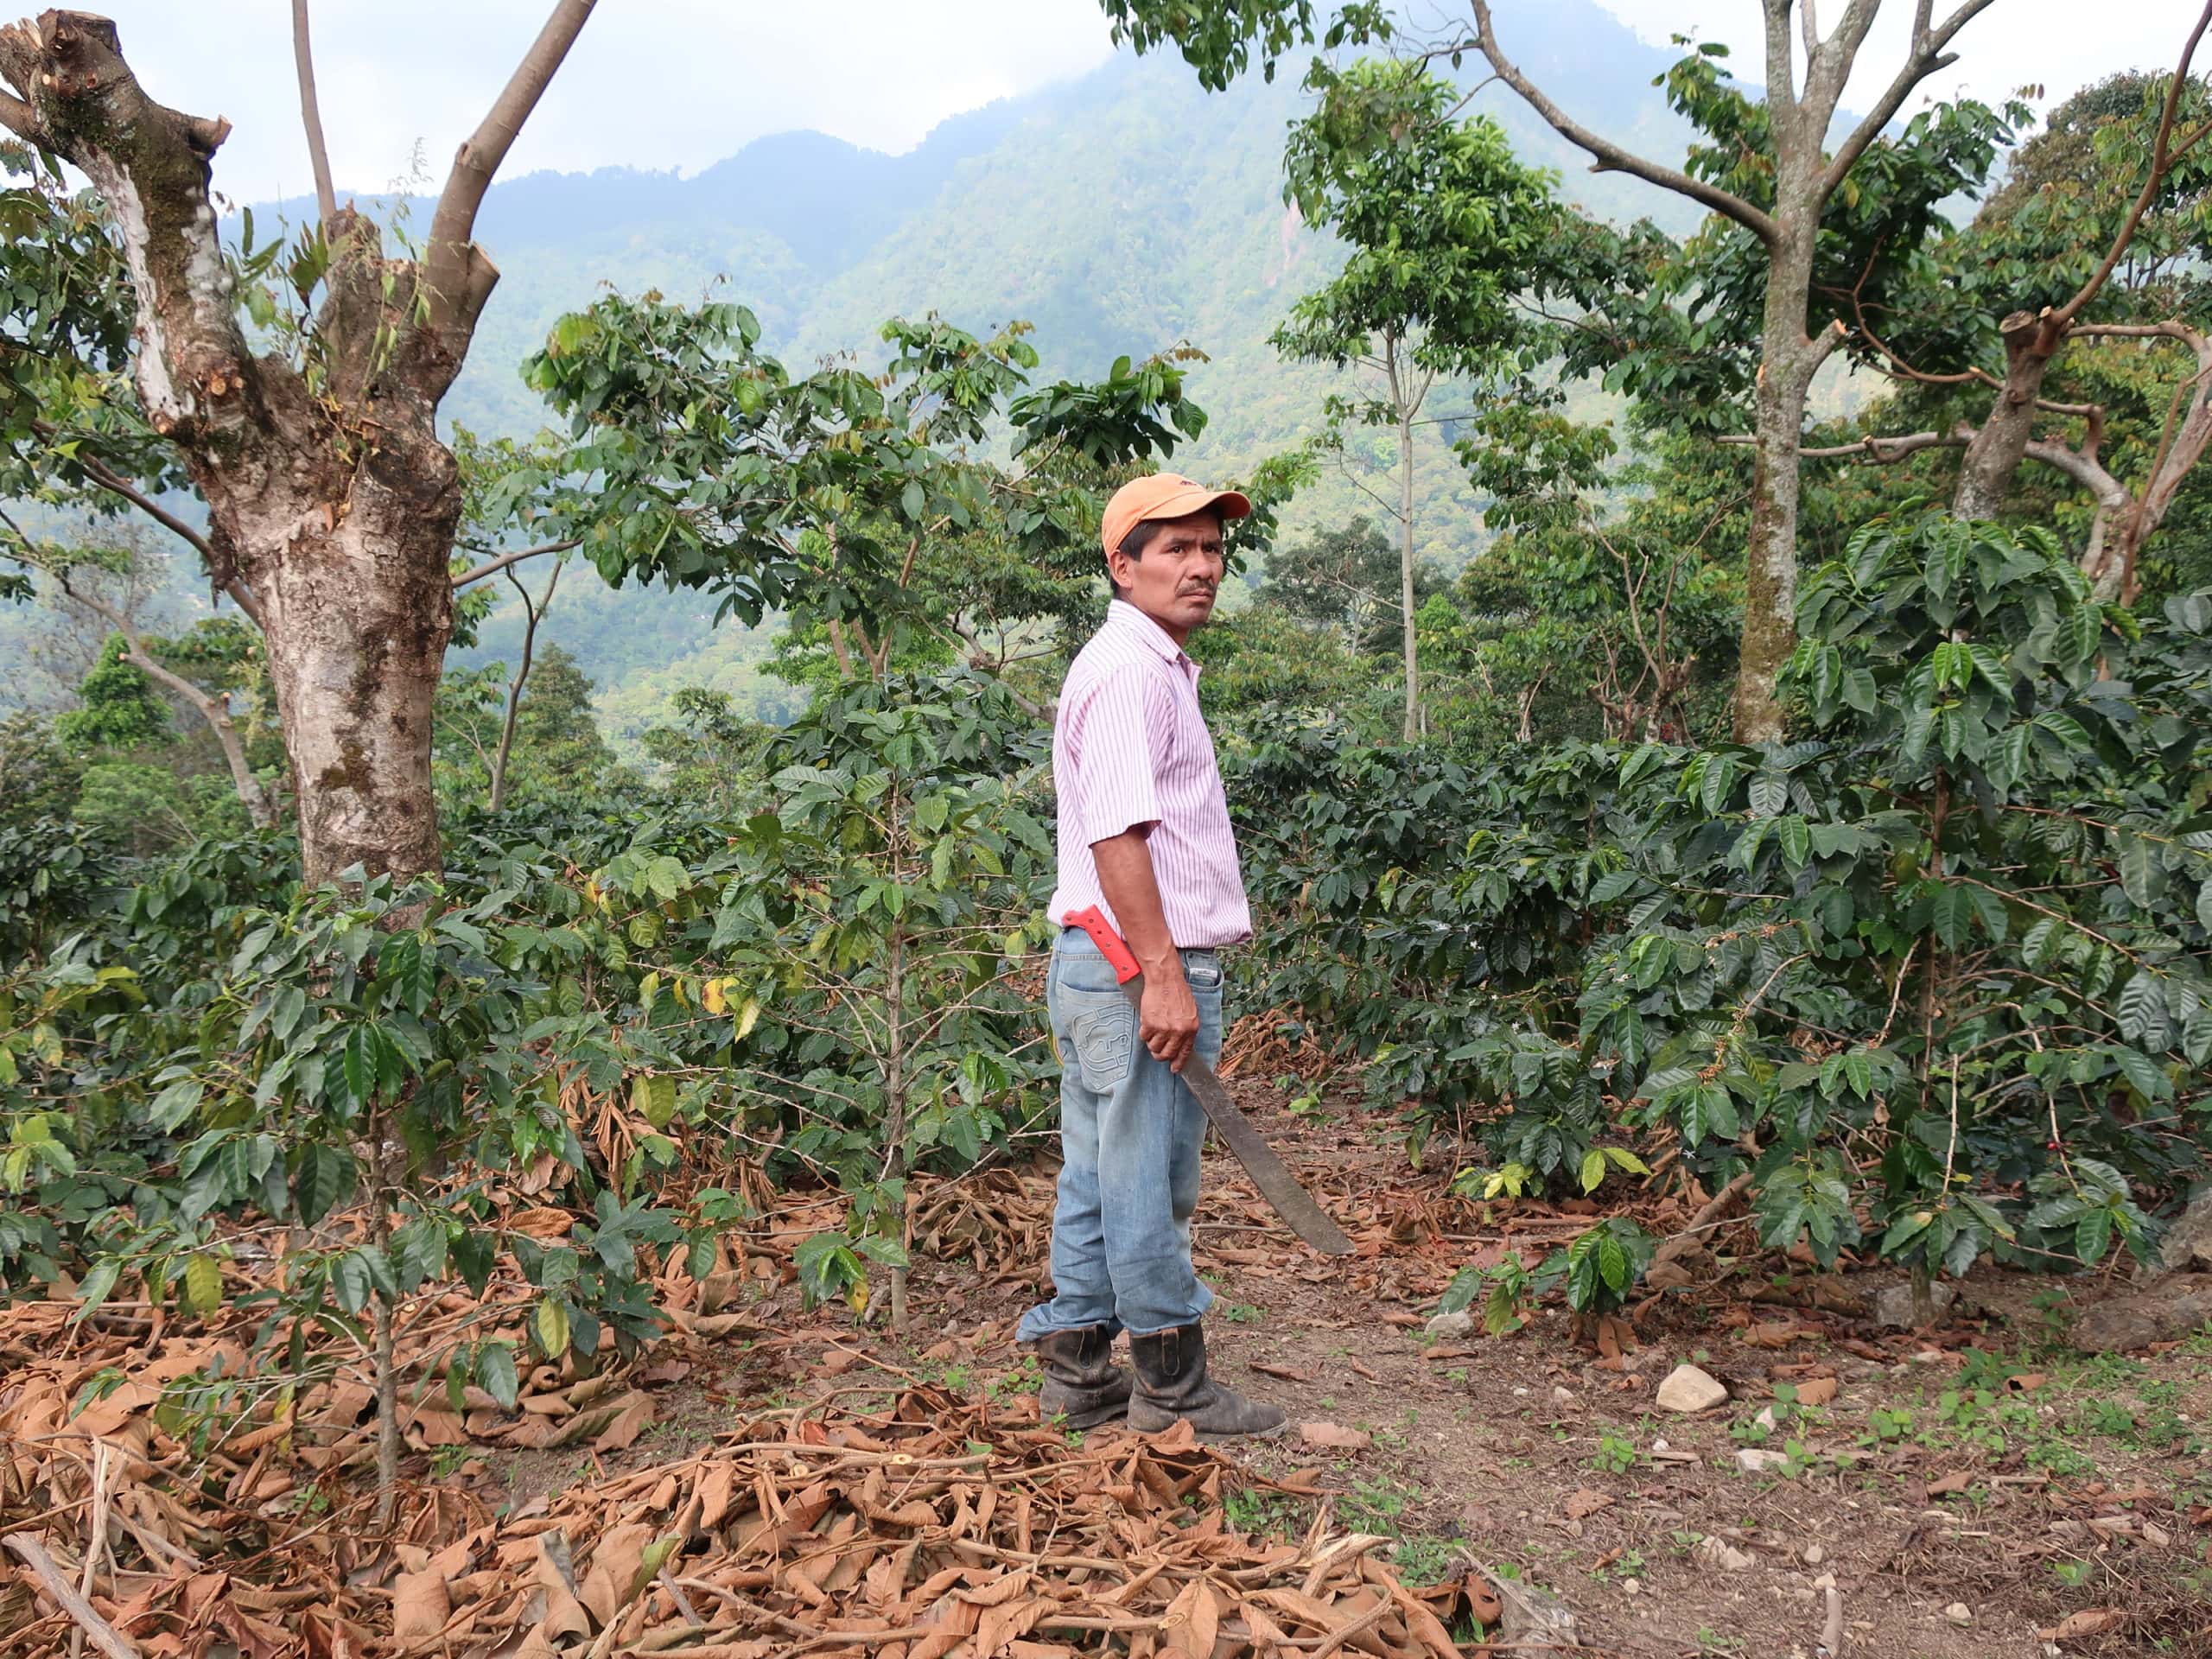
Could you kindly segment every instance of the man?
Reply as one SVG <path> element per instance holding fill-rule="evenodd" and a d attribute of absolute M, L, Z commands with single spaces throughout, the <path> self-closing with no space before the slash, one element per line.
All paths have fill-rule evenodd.
<path fill-rule="evenodd" d="M 1211 619 L 1224 573 L 1222 522 L 1251 512 L 1246 497 L 1162 474 L 1125 485 L 1107 505 L 1101 532 L 1114 594 L 1106 624 L 1074 659 L 1058 703 L 1052 756 L 1058 804 L 1058 883 L 1050 911 L 1056 918 L 1098 905 L 1133 952 L 1143 973 L 1142 1010 L 1132 1007 L 1099 950 L 1079 928 L 1065 927 L 1054 948 L 1047 981 L 1047 1007 L 1062 1063 L 1063 1157 L 1051 1249 L 1056 1297 L 1024 1315 L 1018 1337 L 1034 1344 L 1045 1372 L 1040 1407 L 1079 1428 L 1127 1414 L 1131 1427 L 1148 1433 L 1186 1419 L 1203 1437 L 1276 1433 L 1286 1421 L 1279 1408 L 1246 1400 L 1208 1376 L 1201 1319 L 1213 1298 L 1192 1269 L 1190 1242 L 1205 1119 L 1179 1071 L 1194 1051 L 1211 1065 L 1222 1047 L 1220 948 L 1249 939 L 1252 929 L 1220 776 L 1195 691 L 1198 670 L 1181 648 L 1191 632 Z M 1109 1361 L 1112 1340 L 1128 1330 L 1135 1382 Z"/>

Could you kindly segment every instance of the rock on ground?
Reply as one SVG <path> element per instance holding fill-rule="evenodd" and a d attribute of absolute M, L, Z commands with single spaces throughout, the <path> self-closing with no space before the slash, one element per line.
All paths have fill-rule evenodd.
<path fill-rule="evenodd" d="M 1752 1555 L 1717 1537 L 1707 1536 L 1699 1542 L 1694 1552 L 1697 1559 L 1708 1566 L 1727 1572 L 1745 1572 L 1757 1564 Z"/>
<path fill-rule="evenodd" d="M 1474 1330 L 1474 1322 L 1471 1313 L 1463 1311 L 1439 1314 L 1430 1319 L 1426 1328 L 1426 1335 L 1431 1342 L 1459 1341 L 1470 1337 Z"/>
<path fill-rule="evenodd" d="M 2212 1184 L 2209 1184 L 2192 1198 L 2183 1213 L 2168 1230 L 2163 1243 L 2160 1258 L 2161 1272 L 2171 1274 L 2197 1268 L 2212 1268 Z"/>
<path fill-rule="evenodd" d="M 1681 1364 L 1662 1382 L 1655 1396 L 1656 1404 L 1664 1408 L 1684 1414 L 1697 1413 L 1726 1402 L 1729 1396 L 1726 1388 L 1712 1376 L 1694 1365 Z"/>
<path fill-rule="evenodd" d="M 1922 1322 L 1916 1315 L 1912 1284 L 1909 1281 L 1890 1286 L 1875 1294 L 1872 1304 L 1875 1320 L 1880 1326 L 1901 1329 L 1916 1329 Z M 1930 1301 L 1935 1315 L 1940 1318 L 1956 1299 L 1957 1290 L 1948 1283 L 1937 1281 L 1930 1285 Z"/>
<path fill-rule="evenodd" d="M 2212 1318 L 2212 1274 L 2182 1274 L 2162 1281 L 2156 1292 L 2121 1296 L 2088 1310 L 2074 1323 L 2069 1339 L 2075 1348 L 2086 1351 L 2126 1351 L 2187 1336 Z"/>
<path fill-rule="evenodd" d="M 1522 1644 L 1530 1647 L 1573 1648 L 1580 1645 L 1575 1615 L 1556 1596 L 1525 1580 L 1508 1579 L 1485 1572 L 1484 1575 L 1500 1597 L 1503 1611 L 1496 1637 L 1502 1645 Z"/>

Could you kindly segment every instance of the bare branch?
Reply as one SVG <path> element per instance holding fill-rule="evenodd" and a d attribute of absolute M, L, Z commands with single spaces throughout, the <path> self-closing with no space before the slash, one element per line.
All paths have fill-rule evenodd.
<path fill-rule="evenodd" d="M 527 118 L 593 10 L 594 0 L 556 0 L 550 15 L 480 126 L 460 148 L 432 218 L 424 275 L 435 305 L 450 320 L 470 321 L 497 281 L 497 271 L 471 244 L 474 219 L 493 176 Z"/>
<path fill-rule="evenodd" d="M 292 0 L 293 41 L 303 126 L 315 180 L 321 222 L 327 230 L 336 218 L 337 204 L 320 112 L 310 41 L 308 0 Z"/>
<path fill-rule="evenodd" d="M 188 703 L 207 725 L 223 751 L 238 795 L 257 828 L 275 823 L 275 808 L 250 767 L 229 709 L 227 693 L 211 694 L 167 667 L 148 651 L 142 636 L 128 613 L 94 594 L 78 591 L 71 583 L 67 569 L 52 565 L 13 518 L 0 509 L 0 524 L 22 543 L 23 554 L 9 556 L 31 569 L 45 571 L 56 583 L 65 597 L 105 620 L 125 641 L 125 660 Z"/>
<path fill-rule="evenodd" d="M 262 611 L 249 587 L 232 572 L 230 561 L 219 556 L 210 540 L 95 458 L 80 453 L 75 459 L 81 468 L 98 486 L 123 499 L 195 549 L 210 575 L 257 628 L 264 626 Z M 49 442 L 56 436 L 55 429 L 43 422 L 33 422 L 36 435 Z"/>
<path fill-rule="evenodd" d="M 2023 451 L 2026 458 L 2038 461 L 2067 474 L 2097 496 L 2101 505 L 2114 506 L 2133 503 L 2132 493 L 2094 458 L 2063 443 L 2037 440 L 2030 442 Z"/>
<path fill-rule="evenodd" d="M 153 520 L 189 544 L 212 566 L 215 557 L 208 539 L 94 458 L 80 454 L 76 459 L 87 475 L 101 487 L 130 503 Z"/>
<path fill-rule="evenodd" d="M 1801 447 L 1796 453 L 1802 459 L 1822 459 L 1863 455 L 1878 463 L 1891 464 L 1929 448 L 1965 448 L 1969 440 L 1967 433 L 1961 431 L 1948 435 L 1931 431 L 1891 436 L 1872 436 L 1849 443 L 1829 447 Z M 1751 435 L 1727 435 L 1715 441 L 1724 446 L 1750 446 L 1757 442 Z"/>
<path fill-rule="evenodd" d="M 542 597 L 535 602 L 511 567 L 504 572 L 523 601 L 524 611 L 524 631 L 518 670 L 511 680 L 500 738 L 491 769 L 488 810 L 497 815 L 502 809 L 505 798 L 507 771 L 518 720 L 519 703 L 533 666 L 535 636 L 542 619 L 550 609 L 563 566 L 554 565 Z"/>
<path fill-rule="evenodd" d="M 2052 314 L 2046 327 L 2062 331 L 2099 292 L 2120 260 L 2174 160 L 2171 148 L 2172 131 L 2193 55 L 2212 20 L 2212 0 L 2209 0 L 2186 41 L 2170 86 L 2154 142 L 2150 168 L 2144 186 L 2101 266 L 2069 302 Z"/>
<path fill-rule="evenodd" d="M 571 538 L 507 553 L 454 577 L 450 584 L 452 590 L 457 592 L 463 588 L 497 574 L 512 565 L 539 556 L 569 550 L 580 544 L 580 538 Z"/>
<path fill-rule="evenodd" d="M 1804 100 L 1814 118 L 1809 131 L 1815 146 L 1826 137 L 1826 124 L 1832 118 L 1852 68 L 1878 10 L 1880 0 L 1849 0 L 1834 35 L 1811 48 L 1808 56 Z M 1916 40 L 1925 27 L 1929 0 L 1923 0 L 1917 10 L 1912 38 Z"/>
<path fill-rule="evenodd" d="M 1745 226 L 1770 245 L 1778 238 L 1778 229 L 1771 217 L 1733 194 L 1636 155 L 1580 125 L 1563 111 L 1505 56 L 1497 41 L 1488 0 L 1471 0 L 1478 27 L 1478 45 L 1497 74 L 1541 114 L 1555 130 L 1595 158 L 1595 170 L 1624 172 L 1699 202 Z"/>
<path fill-rule="evenodd" d="M 140 1659 L 140 1650 L 120 1636 L 70 1581 L 38 1541 L 24 1531 L 6 1536 L 5 1546 L 22 1560 L 48 1595 L 108 1659 Z"/>
<path fill-rule="evenodd" d="M 1874 140 L 1894 118 L 1912 91 L 1928 76 L 1955 60 L 1942 51 L 1962 28 L 1993 0 L 1962 0 L 1956 11 L 1942 24 L 1930 27 L 1931 0 L 1917 0 L 1912 43 L 1906 63 L 1858 126 L 1834 154 L 1820 179 L 1817 199 L 1825 201 Z M 1847 76 L 1849 66 L 1847 57 L 1844 67 Z"/>
<path fill-rule="evenodd" d="M 2212 341 L 2176 318 L 2152 324 L 2084 324 L 2071 330 L 2073 338 L 2154 339 L 2167 338 L 2185 345 L 2202 359 Z"/>

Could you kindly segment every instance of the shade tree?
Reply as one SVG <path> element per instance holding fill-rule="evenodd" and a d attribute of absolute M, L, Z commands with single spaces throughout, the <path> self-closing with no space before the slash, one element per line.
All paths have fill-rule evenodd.
<path fill-rule="evenodd" d="M 1030 386 L 1037 354 L 1020 322 L 982 337 L 935 316 L 885 323 L 881 370 L 846 356 L 798 376 L 760 349 L 760 323 L 749 308 L 718 300 L 687 306 L 650 293 L 610 296 L 558 321 L 524 372 L 569 427 L 565 452 L 505 474 L 489 500 L 533 494 L 556 503 L 536 522 L 543 534 L 573 540 L 608 582 L 657 582 L 714 594 L 717 620 L 734 616 L 751 626 L 779 612 L 791 630 L 785 664 L 828 684 L 963 662 L 1005 669 L 1098 606 L 1097 523 L 1105 493 L 1202 431 L 1206 417 L 1183 388 L 1188 349 L 1114 363 L 1103 380 Z M 1294 458 L 1263 466 L 1254 486 L 1263 512 L 1236 529 L 1240 550 L 1272 530 L 1274 511 L 1302 475 Z M 1001 462 L 992 449 L 1002 432 L 1009 452 Z"/>
<path fill-rule="evenodd" d="M 13 467 L 147 513 L 194 545 L 211 578 L 262 629 L 288 750 L 308 880 L 319 882 L 353 866 L 409 874 L 437 868 L 439 846 L 430 779 L 431 702 L 452 621 L 452 553 L 463 506 L 456 466 L 435 422 L 499 274 L 472 234 L 490 181 L 591 13 L 591 0 L 556 0 L 540 32 L 454 159 L 420 245 L 338 200 L 324 154 L 303 5 L 294 7 L 296 55 L 318 187 L 316 221 L 287 239 L 226 246 L 213 193 L 213 160 L 230 124 L 161 105 L 140 81 L 111 20 L 55 10 L 0 30 L 0 125 L 42 158 L 45 181 L 10 185 L 4 213 L 64 232 L 37 249 L 11 251 L 41 300 L 31 326 L 64 350 L 25 365 L 11 358 L 6 429 Z M 207 506 L 204 531 L 162 503 L 164 490 L 187 484 Z M 62 196 L 58 159 L 90 180 L 99 209 Z"/>
<path fill-rule="evenodd" d="M 1963 518 L 1995 518 L 2023 492 L 2058 486 L 2060 513 L 2077 518 L 2081 563 L 2103 596 L 2134 599 L 2144 543 L 2157 534 L 2212 438 L 2212 313 L 2196 263 L 2212 240 L 2212 99 L 2188 71 L 2212 16 L 2208 5 L 2185 41 L 2174 74 L 2117 76 L 2069 98 L 2014 156 L 2007 179 L 1968 224 L 1911 249 L 1879 297 L 1869 297 L 1863 272 L 1838 288 L 1854 358 L 1897 385 L 1884 430 L 1808 448 L 1808 454 L 1891 465 L 1927 452 L 1955 458 L 1950 505 Z"/>
<path fill-rule="evenodd" d="M 1754 102 L 1734 90 L 1715 67 L 1721 48 L 1693 52 L 1667 78 L 1670 99 L 1702 134 L 1683 167 L 1646 157 L 1584 124 L 1531 79 L 1506 51 L 1486 0 L 1469 0 L 1471 27 L 1448 27 L 1436 41 L 1401 42 L 1424 60 L 1460 62 L 1478 55 L 1563 137 L 1591 156 L 1595 168 L 1624 173 L 1694 201 L 1712 214 L 1706 242 L 1716 253 L 1742 250 L 1740 294 L 1751 315 L 1729 319 L 1710 334 L 1755 333 L 1759 345 L 1745 390 L 1757 473 L 1747 537 L 1745 595 L 1734 716 L 1738 738 L 1770 741 L 1782 735 L 1783 710 L 1775 680 L 1794 646 L 1801 439 L 1812 382 L 1845 337 L 1816 305 L 1815 276 L 1831 207 L 1861 196 L 1862 163 L 1883 166 L 1883 149 L 1909 155 L 1930 130 L 1923 125 L 1893 141 L 1884 137 L 1916 89 L 1953 60 L 1952 42 L 1992 0 L 1961 0 L 1940 18 L 1932 0 L 1916 0 L 1904 59 L 1854 125 L 1838 134 L 1842 95 L 1870 34 L 1881 0 L 1852 0 L 1824 35 L 1811 5 L 1771 0 L 1764 6 L 1764 97 Z M 1293 48 L 1393 37 L 1395 25 L 1380 5 L 1343 5 L 1326 16 L 1306 0 L 1101 0 L 1116 35 L 1143 50 L 1173 43 L 1216 90 L 1256 60 L 1268 70 Z M 1929 219 L 1940 195 L 1919 190 L 1896 201 L 1904 218 Z"/>
<path fill-rule="evenodd" d="M 1327 399 L 1327 420 L 1339 443 L 1347 422 L 1386 428 L 1395 435 L 1395 502 L 1376 497 L 1395 519 L 1399 556 L 1396 582 L 1404 680 L 1403 736 L 1411 741 L 1422 728 L 1416 627 L 1418 547 L 1414 504 L 1416 431 L 1436 423 L 1426 411 L 1440 383 L 1451 388 L 1462 453 L 1480 452 L 1499 409 L 1541 398 L 1532 377 L 1555 345 L 1531 305 L 1589 302 L 1603 270 L 1576 256 L 1588 243 L 1551 196 L 1549 176 L 1517 162 L 1502 130 L 1490 118 L 1459 119 L 1459 93 L 1419 63 L 1359 61 L 1341 71 L 1318 67 L 1308 81 L 1321 95 L 1314 111 L 1294 126 L 1285 157 L 1285 194 L 1308 220 L 1333 232 L 1350 247 L 1343 270 L 1298 302 L 1272 341 L 1287 356 L 1360 371 L 1360 390 Z"/>

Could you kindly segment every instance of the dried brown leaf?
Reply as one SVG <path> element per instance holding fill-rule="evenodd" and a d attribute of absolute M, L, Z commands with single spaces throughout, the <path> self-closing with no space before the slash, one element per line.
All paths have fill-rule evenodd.
<path fill-rule="evenodd" d="M 2055 1642 L 2097 1635 L 2124 1625 L 2129 1616 L 2123 1609 L 2106 1607 L 2078 1611 L 2062 1618 L 2055 1627 L 2039 1630 L 2038 1634 L 2044 1640 Z"/>
<path fill-rule="evenodd" d="M 1306 1444 L 1319 1446 L 1354 1451 L 1364 1450 L 1371 1445 L 1371 1435 L 1363 1431 L 1322 1421 L 1301 1422 L 1300 1432 L 1301 1440 Z"/>
<path fill-rule="evenodd" d="M 392 1599 L 393 1637 L 401 1653 L 423 1652 L 434 1645 L 451 1615 L 445 1573 L 434 1569 L 400 1574 L 394 1583 Z"/>

